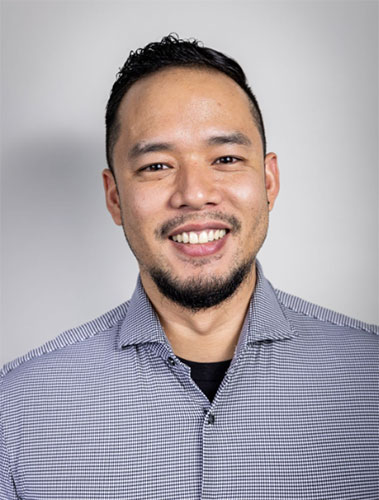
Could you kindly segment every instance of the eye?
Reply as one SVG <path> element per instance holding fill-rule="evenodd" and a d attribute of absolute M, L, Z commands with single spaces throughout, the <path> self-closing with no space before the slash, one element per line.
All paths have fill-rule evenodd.
<path fill-rule="evenodd" d="M 233 164 L 241 160 L 239 158 L 232 156 L 224 156 L 219 158 L 215 161 L 215 163 L 228 164 Z"/>
<path fill-rule="evenodd" d="M 153 172 L 164 170 L 169 168 L 166 164 L 160 163 L 154 163 L 141 168 L 140 171 Z"/>

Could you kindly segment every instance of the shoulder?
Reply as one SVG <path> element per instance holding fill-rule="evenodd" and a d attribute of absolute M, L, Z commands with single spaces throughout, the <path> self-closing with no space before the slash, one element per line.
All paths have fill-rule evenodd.
<path fill-rule="evenodd" d="M 2 368 L 0 372 L 0 380 L 10 373 L 43 359 L 48 355 L 53 354 L 58 361 L 60 357 L 64 357 L 66 350 L 70 346 L 77 350 L 85 343 L 93 339 L 101 338 L 101 334 L 117 327 L 124 318 L 128 309 L 130 301 L 126 301 L 118 306 L 94 319 L 81 325 L 63 332 L 53 339 L 6 364 Z"/>
<path fill-rule="evenodd" d="M 307 301 L 291 294 L 275 289 L 276 295 L 286 315 L 291 317 L 291 320 L 300 323 L 304 325 L 308 324 L 315 327 L 323 327 L 335 331 L 351 330 L 357 333 L 367 333 L 379 339 L 379 326 L 367 323 L 313 303 Z"/>

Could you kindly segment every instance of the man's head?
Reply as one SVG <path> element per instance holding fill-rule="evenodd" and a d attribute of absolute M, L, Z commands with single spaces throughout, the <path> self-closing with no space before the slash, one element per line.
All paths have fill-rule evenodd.
<path fill-rule="evenodd" d="M 146 290 L 154 287 L 170 300 L 194 311 L 218 305 L 233 295 L 242 283 L 251 276 L 255 257 L 266 236 L 268 224 L 268 214 L 274 203 L 279 187 L 278 171 L 274 154 L 265 155 L 263 125 L 253 110 L 251 98 L 244 88 L 225 72 L 210 65 L 188 64 L 166 64 L 129 84 L 120 95 L 117 106 L 113 108 L 114 130 L 108 129 L 108 152 L 111 156 L 112 170 L 104 170 L 103 175 L 107 206 L 116 224 L 122 225 L 129 244 L 139 263 L 142 281 Z M 165 38 L 163 44 L 176 44 L 176 58 L 180 50 L 180 40 L 169 42 Z M 185 42 L 184 54 L 192 42 Z M 108 105 L 107 120 L 112 106 Z"/>
<path fill-rule="evenodd" d="M 165 36 L 160 42 L 152 42 L 143 48 L 131 53 L 118 74 L 109 98 L 106 113 L 106 153 L 109 169 L 113 172 L 113 149 L 119 134 L 119 125 L 118 112 L 122 99 L 130 87 L 139 80 L 165 68 L 176 67 L 193 67 L 215 69 L 225 74 L 234 80 L 245 92 L 249 98 L 252 114 L 261 136 L 264 156 L 266 152 L 266 140 L 263 120 L 258 103 L 247 82 L 246 77 L 241 67 L 236 61 L 220 52 L 210 48 L 204 47 L 196 40 L 182 40 L 173 35 Z"/>

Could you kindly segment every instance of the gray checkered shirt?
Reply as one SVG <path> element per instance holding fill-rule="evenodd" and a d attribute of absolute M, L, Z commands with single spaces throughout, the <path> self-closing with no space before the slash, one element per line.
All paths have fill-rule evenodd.
<path fill-rule="evenodd" d="M 264 276 L 258 262 L 256 287 L 232 362 L 211 404 L 190 376 L 190 369 L 176 357 L 139 280 L 132 299 L 91 322 L 63 333 L 53 340 L 6 365 L 2 370 L 1 409 L 0 500 L 122 500 L 251 500 L 379 500 L 379 467 L 378 328 L 330 311 L 274 289 Z"/>

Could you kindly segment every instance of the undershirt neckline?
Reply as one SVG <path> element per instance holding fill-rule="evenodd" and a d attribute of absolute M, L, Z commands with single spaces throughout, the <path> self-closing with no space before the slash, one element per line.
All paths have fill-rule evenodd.
<path fill-rule="evenodd" d="M 222 361 L 214 362 L 198 362 L 190 360 L 185 359 L 181 357 L 177 356 L 180 360 L 187 364 L 200 365 L 213 365 L 213 366 L 225 364 L 231 362 L 231 359 Z"/>

